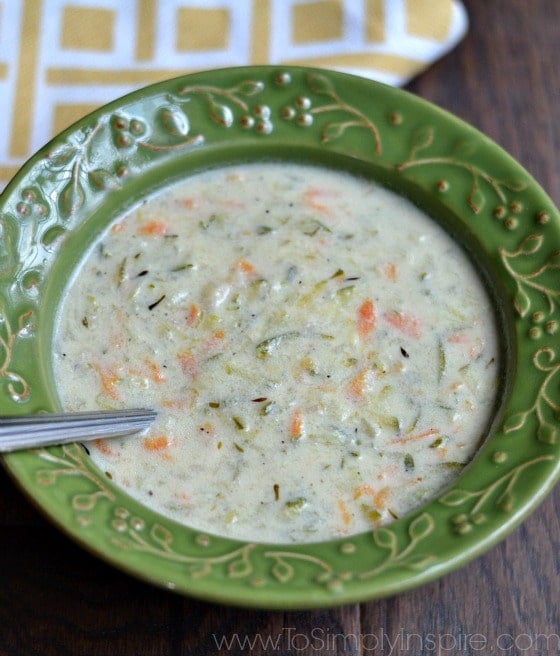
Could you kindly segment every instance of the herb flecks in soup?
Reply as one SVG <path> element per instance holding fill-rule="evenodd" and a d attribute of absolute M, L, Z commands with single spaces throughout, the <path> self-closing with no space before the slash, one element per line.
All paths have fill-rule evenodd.
<path fill-rule="evenodd" d="M 278 542 L 307 542 L 354 534 L 388 522 L 423 503 L 443 488 L 472 457 L 488 425 L 496 396 L 497 346 L 492 306 L 473 266 L 459 247 L 439 226 L 404 199 L 369 181 L 314 167 L 268 164 L 227 168 L 199 174 L 171 188 L 113 224 L 86 259 L 69 288 L 58 318 L 54 363 L 61 400 L 67 410 L 148 405 L 160 412 L 151 432 L 142 436 L 94 443 L 90 456 L 112 480 L 146 505 L 196 529 L 244 539 Z"/>

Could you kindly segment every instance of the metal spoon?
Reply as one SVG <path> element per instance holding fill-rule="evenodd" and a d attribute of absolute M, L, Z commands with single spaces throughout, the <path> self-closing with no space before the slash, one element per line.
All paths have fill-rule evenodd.
<path fill-rule="evenodd" d="M 9 416 L 0 417 L 0 453 L 52 445 L 58 445 L 72 442 L 131 435 L 148 428 L 156 417 L 156 411 L 145 409 L 122 409 L 124 410 L 93 411 L 70 413 Z"/>

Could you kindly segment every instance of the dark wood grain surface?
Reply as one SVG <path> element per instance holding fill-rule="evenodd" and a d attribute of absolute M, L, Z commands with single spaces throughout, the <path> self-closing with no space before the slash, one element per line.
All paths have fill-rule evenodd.
<path fill-rule="evenodd" d="M 82 550 L 43 519 L 2 470 L 0 475 L 0 656 L 56 655 L 89 656 L 171 656 L 219 654 L 349 654 L 398 655 L 448 654 L 539 655 L 560 653 L 560 486 L 555 489 L 529 519 L 504 541 L 471 563 L 440 580 L 389 599 L 315 612 L 271 612 L 242 610 L 199 602 L 151 587 L 116 570 Z M 560 201 L 560 0 L 467 0 L 471 24 L 468 36 L 459 46 L 409 85 L 409 90 L 443 106 L 489 135 L 527 168 L 558 205 Z"/>

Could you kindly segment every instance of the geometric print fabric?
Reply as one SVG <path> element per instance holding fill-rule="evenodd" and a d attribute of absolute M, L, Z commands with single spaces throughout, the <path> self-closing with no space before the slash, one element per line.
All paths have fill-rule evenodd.
<path fill-rule="evenodd" d="M 0 135 L 0 190 L 26 159 L 60 131 L 91 110 L 139 87 L 193 71 L 252 64 L 298 64 L 332 68 L 369 77 L 393 85 L 401 85 L 450 49 L 463 37 L 467 28 L 467 16 L 459 0 L 0 0 L 0 114 L 4 123 Z"/>

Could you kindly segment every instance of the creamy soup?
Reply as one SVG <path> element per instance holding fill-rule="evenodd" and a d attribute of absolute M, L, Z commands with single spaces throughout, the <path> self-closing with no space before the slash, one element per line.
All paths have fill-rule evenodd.
<path fill-rule="evenodd" d="M 56 323 L 54 369 L 62 405 L 69 410 L 134 406 L 155 408 L 159 414 L 150 432 L 132 438 L 93 442 L 90 457 L 111 480 L 145 505 L 198 530 L 244 539 L 286 543 L 317 541 L 364 531 L 396 519 L 438 493 L 470 460 L 489 425 L 497 386 L 497 340 L 491 303 L 471 261 L 445 231 L 405 199 L 368 180 L 316 167 L 270 163 L 223 168 L 198 174 L 170 188 L 113 223 L 89 253 L 70 284 Z"/>

